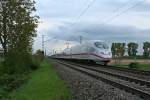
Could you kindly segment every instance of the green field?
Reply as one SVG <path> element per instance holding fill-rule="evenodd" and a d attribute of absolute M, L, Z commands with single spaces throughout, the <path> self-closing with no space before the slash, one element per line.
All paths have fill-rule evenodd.
<path fill-rule="evenodd" d="M 41 68 L 40 68 L 29 76 L 31 76 L 31 78 L 26 85 L 25 83 L 21 88 L 16 91 L 15 91 L 11 94 L 10 95 L 11 100 L 71 100 L 71 94 L 67 87 L 67 86 L 64 81 L 61 80 L 57 75 L 51 64 L 49 64 L 45 61 L 46 62 L 42 63 Z"/>
<path fill-rule="evenodd" d="M 138 70 L 150 71 L 150 64 L 140 64 L 136 67 L 138 68 L 134 68 Z M 125 64 L 117 64 L 115 65 L 114 63 L 114 66 L 126 68 L 129 68 L 129 65 Z"/>

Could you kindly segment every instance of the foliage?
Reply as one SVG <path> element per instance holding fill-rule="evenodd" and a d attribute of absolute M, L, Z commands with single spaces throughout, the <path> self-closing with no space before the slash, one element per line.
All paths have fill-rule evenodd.
<path fill-rule="evenodd" d="M 35 54 L 36 57 L 40 62 L 43 61 L 44 57 L 44 51 L 38 50 L 37 50 Z"/>
<path fill-rule="evenodd" d="M 145 58 L 149 58 L 150 56 L 150 42 L 144 42 L 143 45 L 143 51 L 144 49 L 143 55 Z"/>
<path fill-rule="evenodd" d="M 22 73 L 14 73 L 12 74 L 8 73 L 8 74 L 6 73 L 0 74 L 0 99 L 3 97 L 7 97 L 8 93 L 14 90 L 15 89 L 16 89 L 26 82 L 27 80 L 28 78 L 29 80 L 29 74 L 24 72 Z M 34 70 L 36 69 L 39 68 L 40 64 L 37 60 L 37 59 L 33 57 L 31 60 L 32 62 L 30 66 L 29 66 L 31 71 L 31 69 Z M 13 65 L 12 67 L 14 67 Z"/>
<path fill-rule="evenodd" d="M 12 54 L 12 52 L 7 56 L 6 60 L 8 61 L 5 63 L 5 72 L 9 74 L 14 74 L 18 73 L 22 74 L 20 73 L 25 73 L 30 71 L 30 67 L 32 64 L 32 57 L 28 54 L 23 53 L 25 54 L 21 53 L 23 54 L 19 53 L 17 53 L 13 52 Z"/>
<path fill-rule="evenodd" d="M 128 44 L 128 55 L 130 56 L 134 56 L 135 57 L 138 51 L 137 52 L 138 46 L 138 44 L 133 42 L 132 42 Z"/>
<path fill-rule="evenodd" d="M 40 64 L 44 59 L 44 52 L 40 50 L 37 50 L 35 54 L 33 56 L 32 63 L 30 67 L 33 71 L 34 70 L 38 68 Z"/>
<path fill-rule="evenodd" d="M 37 62 L 33 60 L 37 60 L 32 58 L 32 51 L 33 37 L 37 36 L 36 35 L 36 29 L 38 22 L 38 17 L 33 14 L 36 10 L 34 4 L 35 4 L 34 0 L 0 0 L 0 42 L 2 45 L 3 50 L 4 48 L 4 63 L 3 63 L 1 68 L 0 69 L 0 92 L 5 91 L 3 93 L 11 91 L 19 87 L 28 77 L 27 78 L 29 71 L 30 73 L 31 69 L 35 69 L 36 68 L 34 67 L 39 65 L 34 63 Z M 1 92 L 0 94 L 1 96 Z"/>
<path fill-rule="evenodd" d="M 1 36 L 0 39 L 2 46 L 5 52 L 5 53 L 9 51 L 10 48 L 14 48 L 18 46 L 18 47 L 22 45 L 22 42 L 25 43 L 23 46 L 29 45 L 28 43 L 31 39 L 31 37 L 35 35 L 35 27 L 37 27 L 37 18 L 35 16 L 31 16 L 32 12 L 36 11 L 35 10 L 34 4 L 35 2 L 31 0 L 1 0 L 0 3 L 1 7 L 0 5 L 0 29 L 1 27 L 0 36 Z M 26 39 L 27 38 L 29 39 Z"/>
<path fill-rule="evenodd" d="M 0 76 L 0 89 L 1 87 L 0 94 L 0 99 L 8 96 L 7 95 L 7 94 L 15 89 L 16 89 L 22 85 L 28 78 L 28 75 L 24 74 L 15 74 L 11 75 L 7 74 L 3 74 L 5 75 Z"/>
<path fill-rule="evenodd" d="M 125 43 L 112 43 L 112 45 L 111 49 L 113 57 L 117 57 L 115 56 L 119 57 L 123 57 L 125 53 Z"/>
<path fill-rule="evenodd" d="M 19 73 L 25 72 L 29 70 L 29 67 L 32 62 L 31 57 L 33 37 L 35 36 L 37 24 L 38 23 L 37 18 L 38 20 L 37 16 L 34 16 L 33 13 L 36 10 L 34 6 L 35 2 L 32 0 L 1 0 L 0 3 L 0 25 L 1 29 L 0 34 L 0 41 L 5 52 L 4 51 L 5 57 L 5 63 L 6 69 L 5 69 L 8 74 Z"/>
<path fill-rule="evenodd" d="M 0 84 L 5 87 L 6 90 L 7 88 L 7 91 L 10 91 L 14 89 L 19 87 L 24 81 L 26 77 L 26 75 L 25 74 L 19 75 L 21 74 L 8 75 L 10 74 L 4 74 L 4 75 L 0 77 L 0 81 L 1 79 Z"/>
<path fill-rule="evenodd" d="M 116 46 L 115 43 L 112 43 L 111 50 L 113 58 L 115 58 L 116 52 L 116 48 L 115 50 Z"/>
<path fill-rule="evenodd" d="M 39 68 L 40 62 L 36 59 L 38 58 L 33 57 L 32 62 L 31 66 L 30 64 L 30 69 L 33 70 L 35 70 Z"/>
<path fill-rule="evenodd" d="M 139 64 L 140 63 L 134 62 L 131 63 L 127 66 L 130 68 L 138 68 Z"/>
<path fill-rule="evenodd" d="M 150 59 L 150 57 L 148 58 L 147 58 L 142 55 L 136 55 L 136 59 Z M 126 55 L 121 58 L 125 59 L 135 59 L 135 57 Z M 117 59 L 116 57 L 115 59 Z"/>

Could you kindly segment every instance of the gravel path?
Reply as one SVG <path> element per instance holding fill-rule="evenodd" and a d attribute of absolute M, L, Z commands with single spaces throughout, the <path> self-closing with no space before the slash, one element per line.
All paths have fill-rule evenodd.
<path fill-rule="evenodd" d="M 73 100 L 143 100 L 131 94 L 116 88 L 110 85 L 103 83 L 105 82 L 97 81 L 97 80 L 92 78 L 77 71 L 71 69 L 55 62 L 53 62 L 54 67 L 56 70 L 59 76 L 69 84 L 69 89 L 70 87 L 73 96 Z"/>

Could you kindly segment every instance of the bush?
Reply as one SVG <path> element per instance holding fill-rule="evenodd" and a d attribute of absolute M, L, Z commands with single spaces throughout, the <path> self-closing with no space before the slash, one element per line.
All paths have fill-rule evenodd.
<path fill-rule="evenodd" d="M 24 74 L 15 74 L 11 75 L 7 74 L 3 74 L 5 75 L 0 76 L 0 100 L 3 98 L 8 98 L 8 94 L 14 90 L 18 88 L 24 83 L 26 82 L 26 80 L 30 77 L 28 75 Z M 8 99 L 7 99 L 5 100 L 10 100 Z"/>
<path fill-rule="evenodd" d="M 128 67 L 131 68 L 138 68 L 139 64 L 140 63 L 135 62 L 131 62 L 133 63 L 130 63 Z"/>
<path fill-rule="evenodd" d="M 38 67 L 40 66 L 40 61 L 38 61 L 38 59 L 34 57 L 33 56 L 32 62 L 30 66 L 31 70 L 35 70 L 39 68 Z"/>
<path fill-rule="evenodd" d="M 35 58 L 39 61 L 43 61 L 44 57 L 44 52 L 40 50 L 37 50 L 35 54 L 34 53 Z"/>
<path fill-rule="evenodd" d="M 38 51 L 33 55 L 32 60 L 32 64 L 30 66 L 31 70 L 35 70 L 39 67 L 41 63 L 44 59 L 44 52 L 40 50 L 36 50 Z"/>
<path fill-rule="evenodd" d="M 4 74 L 5 72 L 5 68 L 3 62 L 0 62 L 0 76 Z"/>
<path fill-rule="evenodd" d="M 40 65 L 43 59 L 44 58 L 28 55 L 30 54 L 25 55 L 25 54 L 21 56 L 22 55 L 18 56 L 19 55 L 18 53 L 14 56 L 11 55 L 7 56 L 7 57 L 5 62 L 1 62 L 0 65 L 0 100 L 4 97 L 4 98 L 8 96 L 8 93 L 18 88 L 23 84 L 24 84 L 24 81 L 25 83 L 27 79 L 29 79 L 28 73 L 29 74 L 32 70 L 36 70 Z"/>
<path fill-rule="evenodd" d="M 11 91 L 21 86 L 25 81 L 26 80 L 28 79 L 28 76 L 24 74 L 20 75 L 21 74 L 8 75 L 10 74 L 5 74 L 2 76 L 0 76 L 0 85 L 4 87 L 2 88 L 7 91 Z"/>

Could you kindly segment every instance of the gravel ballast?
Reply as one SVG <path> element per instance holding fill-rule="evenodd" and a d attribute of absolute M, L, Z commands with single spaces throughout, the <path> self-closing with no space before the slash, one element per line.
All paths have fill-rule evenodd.
<path fill-rule="evenodd" d="M 57 72 L 61 79 L 65 80 L 66 81 L 68 85 L 71 90 L 73 96 L 73 100 L 142 100 L 142 99 L 136 96 L 114 87 L 103 82 L 95 79 L 82 73 L 67 67 L 58 63 L 54 61 L 52 61 L 52 63 Z"/>

